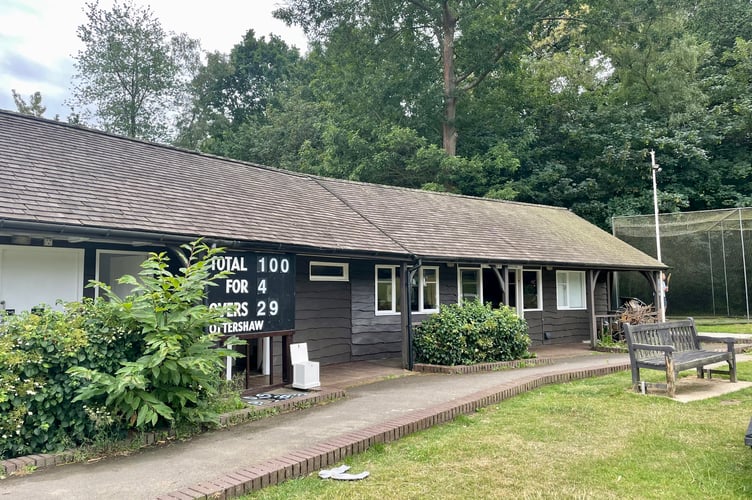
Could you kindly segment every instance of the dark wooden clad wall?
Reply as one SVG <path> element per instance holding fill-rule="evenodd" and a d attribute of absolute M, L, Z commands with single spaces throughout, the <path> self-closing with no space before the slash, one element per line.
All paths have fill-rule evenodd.
<path fill-rule="evenodd" d="M 528 323 L 529 334 L 534 344 L 574 343 L 580 341 L 586 341 L 590 339 L 590 317 L 587 309 L 579 310 L 558 310 L 556 292 L 556 271 L 543 270 L 543 301 L 544 311 L 525 311 L 525 318 Z M 600 313 L 604 313 L 607 306 L 607 289 L 605 281 L 605 274 L 601 272 L 596 288 L 596 310 Z M 548 339 L 544 336 L 548 332 Z"/>
<path fill-rule="evenodd" d="M 447 265 L 441 265 L 439 271 L 440 304 L 445 304 L 458 303 L 458 297 L 457 266 L 448 267 Z"/>
<path fill-rule="evenodd" d="M 325 364 L 331 364 L 351 361 L 351 305 L 350 301 L 351 283 L 338 281 L 309 281 L 309 268 L 310 258 L 297 257 L 296 301 L 295 342 L 304 342 L 308 344 L 309 359 Z M 329 259 L 312 259 L 320 261 L 332 261 Z"/>
<path fill-rule="evenodd" d="M 388 264 L 385 262 L 367 261 L 351 263 L 350 271 L 352 290 L 352 352 L 353 360 L 381 359 L 401 356 L 402 338 L 400 315 L 375 315 L 375 264 Z M 445 265 L 439 265 L 439 288 L 440 300 L 441 304 L 456 303 L 457 299 L 457 282 L 456 267 L 451 268 Z M 428 315 L 413 313 L 412 318 L 414 323 L 418 323 Z M 436 266 L 436 264 L 425 263 L 426 266 Z"/>
<path fill-rule="evenodd" d="M 350 264 L 350 281 L 352 289 L 352 360 L 379 359 L 401 356 L 402 339 L 400 315 L 375 315 L 375 261 L 357 261 Z"/>

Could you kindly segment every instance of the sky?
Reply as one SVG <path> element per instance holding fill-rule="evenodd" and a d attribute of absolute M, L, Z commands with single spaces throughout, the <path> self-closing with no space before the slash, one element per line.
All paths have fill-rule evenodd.
<path fill-rule="evenodd" d="M 63 102 L 70 97 L 71 80 L 74 74 L 73 57 L 83 47 L 76 34 L 76 28 L 86 22 L 84 11 L 87 0 L 0 0 L 0 109 L 17 110 L 12 97 L 12 88 L 28 102 L 30 95 L 37 91 L 42 93 L 42 104 L 48 107 L 44 117 L 65 119 L 71 111 Z M 248 29 L 254 29 L 257 37 L 275 34 L 305 53 L 306 41 L 301 29 L 287 27 L 283 22 L 273 18 L 272 13 L 280 4 L 280 0 L 132 0 L 138 6 L 148 5 L 166 30 L 188 35 L 201 41 L 202 50 L 229 53 L 233 46 L 239 42 Z M 99 8 L 109 8 L 114 0 L 99 0 Z"/>

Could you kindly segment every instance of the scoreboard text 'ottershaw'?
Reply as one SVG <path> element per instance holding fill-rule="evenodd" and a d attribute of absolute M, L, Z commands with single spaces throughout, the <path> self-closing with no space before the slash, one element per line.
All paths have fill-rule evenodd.
<path fill-rule="evenodd" d="M 232 253 L 220 256 L 212 260 L 211 267 L 213 272 L 229 271 L 233 274 L 216 282 L 217 286 L 209 287 L 208 292 L 209 307 L 233 306 L 227 317 L 232 321 L 210 327 L 211 332 L 226 335 L 246 334 L 293 330 L 295 321 L 295 259 L 293 255 L 287 254 Z"/>

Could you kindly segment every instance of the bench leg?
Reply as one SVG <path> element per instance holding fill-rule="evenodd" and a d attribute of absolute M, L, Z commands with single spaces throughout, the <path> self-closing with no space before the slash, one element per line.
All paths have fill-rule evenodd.
<path fill-rule="evenodd" d="M 675 397 L 676 387 L 676 374 L 674 368 L 674 364 L 673 359 L 669 358 L 666 361 L 666 371 L 667 387 L 667 391 L 668 397 L 673 398 Z"/>
<path fill-rule="evenodd" d="M 736 366 L 735 359 L 727 362 L 729 366 L 729 372 L 730 382 L 735 383 L 737 382 L 736 373 Z"/>
<path fill-rule="evenodd" d="M 632 386 L 634 391 L 637 392 L 641 392 L 640 375 L 640 369 L 633 365 L 631 370 L 632 372 Z"/>

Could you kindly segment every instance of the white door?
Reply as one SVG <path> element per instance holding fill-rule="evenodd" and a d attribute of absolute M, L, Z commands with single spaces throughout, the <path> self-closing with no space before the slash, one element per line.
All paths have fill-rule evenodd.
<path fill-rule="evenodd" d="M 5 302 L 5 308 L 20 312 L 42 304 L 48 305 L 56 309 L 61 309 L 55 304 L 58 299 L 65 301 L 77 301 L 83 297 L 83 283 L 84 249 L 78 249 L 20 246 L 8 246 L 0 245 L 0 300 Z"/>

